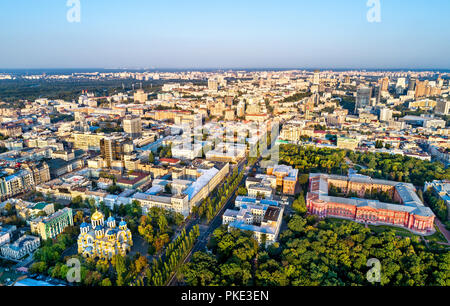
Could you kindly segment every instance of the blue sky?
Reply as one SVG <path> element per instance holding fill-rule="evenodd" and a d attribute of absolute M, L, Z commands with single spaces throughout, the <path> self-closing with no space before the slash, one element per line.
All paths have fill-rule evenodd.
<path fill-rule="evenodd" d="M 81 0 L 81 23 L 69 23 L 66 18 L 68 8 L 65 0 L 0 0 L 0 68 L 188 68 L 286 68 L 290 67 L 309 68 L 450 68 L 450 0 L 381 0 L 381 23 L 368 23 L 366 16 L 369 9 L 366 4 L 367 0 L 219 0 Z"/>

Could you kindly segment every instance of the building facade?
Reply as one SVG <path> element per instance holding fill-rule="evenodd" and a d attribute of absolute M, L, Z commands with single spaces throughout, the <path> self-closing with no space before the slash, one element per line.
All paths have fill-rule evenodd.
<path fill-rule="evenodd" d="M 223 224 L 228 225 L 228 229 L 237 229 L 246 231 L 250 231 L 253 233 L 254 237 L 260 244 L 264 243 L 267 246 L 277 241 L 282 221 L 283 212 L 283 208 L 279 207 L 277 202 L 272 201 L 268 202 L 258 201 L 255 200 L 253 203 L 245 202 L 245 204 L 240 203 L 239 210 L 226 210 L 222 218 Z"/>
<path fill-rule="evenodd" d="M 126 134 L 127 133 L 132 139 L 139 138 L 142 136 L 142 125 L 141 118 L 138 116 L 126 116 L 123 121 L 123 128 Z"/>
<path fill-rule="evenodd" d="M 372 179 L 368 177 L 358 175 L 349 177 L 321 174 L 310 174 L 309 191 L 307 195 L 307 206 L 309 213 L 317 215 L 322 218 L 329 217 L 334 217 L 347 219 L 363 223 L 378 225 L 390 225 L 404 228 L 416 233 L 425 234 L 431 234 L 435 232 L 434 225 L 435 216 L 431 209 L 425 206 L 415 192 L 414 186 L 410 184 L 381 180 Z M 385 203 L 375 200 L 362 199 L 365 195 L 374 192 L 386 192 L 392 197 L 393 201 L 396 201 L 400 204 Z M 329 196 L 329 190 L 331 186 L 338 188 L 348 195 L 351 192 L 357 193 L 358 198 L 354 198 Z"/>
<path fill-rule="evenodd" d="M 67 226 L 73 226 L 73 218 L 72 209 L 68 208 L 64 208 L 51 215 L 47 217 L 40 217 L 31 221 L 30 220 L 31 232 L 40 236 L 43 240 L 52 239 L 62 233 Z"/>
<path fill-rule="evenodd" d="M 5 176 L 0 178 L 0 195 L 2 199 L 6 199 L 31 190 L 35 185 L 33 175 L 30 171 L 24 170 L 19 170 L 13 174 Z"/>
<path fill-rule="evenodd" d="M 27 255 L 32 253 L 39 248 L 40 244 L 40 238 L 28 235 L 24 235 L 17 240 L 13 243 L 9 243 L 4 245 L 0 247 L 1 255 L 5 258 L 13 260 L 19 260 Z"/>
<path fill-rule="evenodd" d="M 275 165 L 277 166 L 267 168 L 267 175 L 272 175 L 276 177 L 276 181 L 277 187 L 281 187 L 284 194 L 291 195 L 295 195 L 296 191 L 296 188 L 298 180 L 298 170 L 291 167 L 292 166 L 280 165 Z"/>
<path fill-rule="evenodd" d="M 80 234 L 78 238 L 78 253 L 83 255 L 84 257 L 106 259 L 110 259 L 116 255 L 126 256 L 127 252 L 129 252 L 133 243 L 131 231 L 128 228 L 126 222 L 122 220 L 117 227 L 115 218 L 111 217 L 108 218 L 105 223 L 103 214 L 97 211 L 91 216 L 91 224 L 83 223 L 80 227 Z"/>

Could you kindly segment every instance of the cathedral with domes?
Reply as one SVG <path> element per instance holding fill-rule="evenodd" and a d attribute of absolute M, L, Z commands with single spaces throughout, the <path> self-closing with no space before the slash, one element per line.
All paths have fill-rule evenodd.
<path fill-rule="evenodd" d="M 110 259 L 115 255 L 120 255 L 125 256 L 127 252 L 129 252 L 132 245 L 133 244 L 131 231 L 128 228 L 126 222 L 122 220 L 117 227 L 115 218 L 111 216 L 107 219 L 105 225 L 104 216 L 101 212 L 97 211 L 91 216 L 91 224 L 83 223 L 80 227 L 80 234 L 78 238 L 78 253 L 86 257 L 105 259 Z"/>

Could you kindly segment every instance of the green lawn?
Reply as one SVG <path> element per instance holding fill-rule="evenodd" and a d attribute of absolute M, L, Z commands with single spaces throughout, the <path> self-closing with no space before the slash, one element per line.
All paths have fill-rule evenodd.
<path fill-rule="evenodd" d="M 369 227 L 372 231 L 376 233 L 380 233 L 391 230 L 395 231 L 397 236 L 406 237 L 410 237 L 419 236 L 405 229 L 389 226 L 383 225 L 379 226 L 369 225 Z M 438 242 L 442 242 L 446 243 L 447 241 L 443 235 L 435 225 L 436 231 L 437 232 L 432 235 L 423 237 L 427 240 Z"/>
<path fill-rule="evenodd" d="M 350 221 L 345 219 L 341 219 L 330 217 L 328 217 L 324 220 L 327 221 L 329 223 L 335 224 L 335 225 L 339 226 L 345 223 L 350 222 L 352 221 Z"/>
<path fill-rule="evenodd" d="M 383 225 L 377 226 L 373 225 L 369 225 L 369 229 L 370 228 L 372 232 L 377 233 L 381 233 L 389 231 L 393 231 L 395 232 L 397 236 L 404 237 L 411 237 L 418 236 L 405 229 L 400 228 L 392 226 Z"/>
<path fill-rule="evenodd" d="M 426 239 L 430 241 L 441 242 L 447 243 L 447 241 L 444 235 L 442 234 L 437 226 L 435 226 L 436 231 L 437 232 L 432 235 L 425 238 Z"/>
<path fill-rule="evenodd" d="M 368 225 L 372 232 L 377 234 L 390 231 L 395 231 L 396 236 L 403 237 L 419 237 L 419 236 L 405 229 L 397 227 L 385 225 L 380 225 L 378 226 L 374 225 Z M 440 231 L 436 225 L 436 232 L 432 235 L 423 237 L 427 240 L 437 242 L 442 242 L 446 243 L 447 241 L 444 236 Z M 347 222 L 351 222 L 351 221 L 343 219 L 329 217 L 325 220 L 330 223 L 335 224 L 338 226 L 342 224 Z"/>

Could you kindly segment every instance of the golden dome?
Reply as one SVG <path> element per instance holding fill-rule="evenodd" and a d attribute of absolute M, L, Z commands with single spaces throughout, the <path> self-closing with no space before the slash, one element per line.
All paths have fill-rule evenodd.
<path fill-rule="evenodd" d="M 101 212 L 97 211 L 92 215 L 91 220 L 94 221 L 98 221 L 104 219 L 104 215 Z"/>

